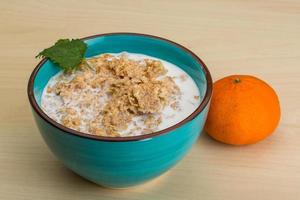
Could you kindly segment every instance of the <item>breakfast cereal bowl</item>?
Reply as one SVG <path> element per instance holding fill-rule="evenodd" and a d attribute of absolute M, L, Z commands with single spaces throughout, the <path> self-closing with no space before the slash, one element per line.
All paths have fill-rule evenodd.
<path fill-rule="evenodd" d="M 41 107 L 41 100 L 44 89 L 50 79 L 60 71 L 58 67 L 47 59 L 43 59 L 37 66 L 32 73 L 28 85 L 28 95 L 36 123 L 42 136 L 46 143 L 53 153 L 65 166 L 81 176 L 95 183 L 106 187 L 115 188 L 124 188 L 137 185 L 150 180 L 162 174 L 168 170 L 184 157 L 196 141 L 202 130 L 206 119 L 212 92 L 212 80 L 209 71 L 205 65 L 194 53 L 182 46 L 169 40 L 154 36 L 142 34 L 130 33 L 112 33 L 108 34 L 103 34 L 87 37 L 82 39 L 87 45 L 86 57 L 91 57 L 99 54 L 108 52 L 113 53 L 128 52 L 148 55 L 157 58 L 167 61 L 177 66 L 187 73 L 194 81 L 199 91 L 201 101 L 192 113 L 185 117 L 179 122 L 161 130 L 146 134 L 129 136 L 117 137 L 102 136 L 84 133 L 67 127 L 62 125 L 51 118 L 45 113 Z"/>

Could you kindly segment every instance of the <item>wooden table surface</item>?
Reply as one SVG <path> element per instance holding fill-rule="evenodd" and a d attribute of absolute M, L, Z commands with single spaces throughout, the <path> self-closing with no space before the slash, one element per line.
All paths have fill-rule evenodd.
<path fill-rule="evenodd" d="M 41 199 L 45 200 L 52 199 L 143 199 L 187 199 L 220 200 L 253 199 L 257 200 L 300 199 L 300 68 L 299 64 L 300 54 L 300 0 L 280 1 L 259 0 L 249 1 L 236 0 L 176 1 L 143 0 L 129 1 L 96 1 L 54 0 L 50 1 L 34 0 L 20 1 L 10 0 L 0 2 L 0 46 L 0 89 L 1 93 L 0 104 L 0 199 Z M 59 38 L 78 38 L 94 34 L 121 31 L 147 33 L 168 38 L 188 47 L 203 59 L 209 68 L 214 80 L 230 74 L 251 74 L 263 79 L 272 85 L 280 97 L 282 112 L 280 125 L 272 136 L 257 144 L 243 147 L 234 147 L 218 143 L 203 134 L 187 156 L 174 168 L 160 178 L 141 186 L 125 190 L 113 190 L 100 187 L 81 178 L 64 167 L 51 153 L 43 141 L 35 125 L 27 98 L 26 87 L 30 73 L 38 62 L 34 57 L 42 49 L 50 45 Z"/>

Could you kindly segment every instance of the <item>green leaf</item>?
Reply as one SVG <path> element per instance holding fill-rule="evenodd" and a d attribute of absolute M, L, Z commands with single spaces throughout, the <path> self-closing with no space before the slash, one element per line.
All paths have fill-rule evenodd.
<path fill-rule="evenodd" d="M 83 61 L 85 52 L 86 52 L 87 46 L 82 40 L 78 39 L 71 39 L 73 40 L 65 39 L 60 39 L 52 46 L 46 49 L 45 49 L 36 56 L 36 58 L 42 57 L 43 58 L 47 58 L 49 59 L 60 67 L 65 71 L 69 71 L 76 70 L 81 62 Z"/>

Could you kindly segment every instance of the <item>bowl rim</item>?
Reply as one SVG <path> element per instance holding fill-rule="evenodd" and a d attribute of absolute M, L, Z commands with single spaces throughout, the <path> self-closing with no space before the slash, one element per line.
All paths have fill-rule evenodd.
<path fill-rule="evenodd" d="M 112 33 L 106 33 L 93 35 L 81 38 L 81 40 L 87 40 L 99 37 L 108 36 L 120 35 L 141 36 L 163 41 L 175 46 L 183 50 L 187 53 L 191 55 L 202 67 L 204 71 L 207 85 L 207 88 L 203 99 L 200 104 L 191 114 L 181 121 L 165 129 L 151 133 L 143 135 L 134 136 L 118 137 L 110 137 L 93 135 L 75 130 L 71 129 L 60 124 L 54 120 L 49 117 L 40 107 L 36 101 L 34 95 L 33 89 L 34 83 L 35 78 L 39 70 L 42 66 L 48 59 L 45 58 L 40 61 L 34 69 L 29 79 L 27 87 L 27 92 L 30 104 L 36 113 L 49 124 L 57 128 L 63 132 L 69 134 L 76 136 L 82 137 L 88 139 L 103 141 L 120 142 L 137 141 L 150 139 L 154 137 L 169 133 L 169 132 L 178 128 L 197 117 L 204 109 L 208 104 L 211 98 L 212 94 L 212 78 L 208 69 L 204 62 L 200 59 L 197 55 L 187 48 L 177 43 L 167 39 L 157 36 L 147 34 L 128 32 L 114 32 Z"/>

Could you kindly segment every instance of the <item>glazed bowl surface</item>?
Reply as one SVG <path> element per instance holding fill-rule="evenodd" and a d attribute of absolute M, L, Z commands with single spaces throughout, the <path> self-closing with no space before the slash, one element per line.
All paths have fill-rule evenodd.
<path fill-rule="evenodd" d="M 43 59 L 37 66 L 32 73 L 28 85 L 28 96 L 36 123 L 43 138 L 46 143 L 55 156 L 67 167 L 76 173 L 85 178 L 100 185 L 112 188 L 123 188 L 137 185 L 152 179 L 160 175 L 168 170 L 184 157 L 196 141 L 203 128 L 209 107 L 209 104 L 212 92 L 212 80 L 209 71 L 205 65 L 194 53 L 182 46 L 169 40 L 154 36 L 134 33 L 108 33 L 82 38 L 88 47 L 85 57 L 89 57 L 104 53 L 117 53 L 125 51 L 131 53 L 135 53 L 144 54 L 162 59 L 175 64 L 189 74 L 195 82 L 200 92 L 201 104 L 190 116 L 186 116 L 184 120 L 166 129 L 146 135 L 127 137 L 107 137 L 90 135 L 70 129 L 59 124 L 47 116 L 40 107 L 42 92 L 50 78 L 61 70 L 47 59 Z"/>

